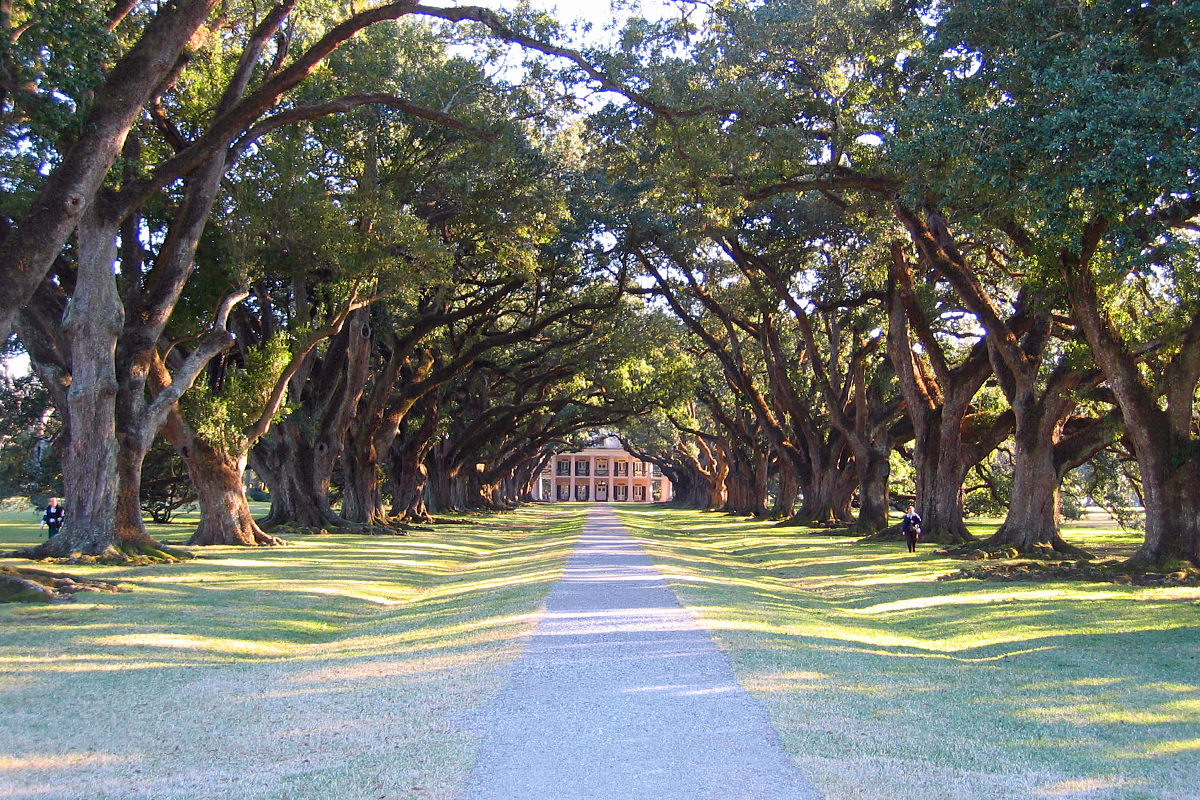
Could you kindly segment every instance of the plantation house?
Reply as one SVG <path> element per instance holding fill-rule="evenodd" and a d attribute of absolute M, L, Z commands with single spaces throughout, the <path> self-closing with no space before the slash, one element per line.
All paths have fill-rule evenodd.
<path fill-rule="evenodd" d="M 622 448 L 618 439 L 610 436 L 597 446 L 570 453 L 557 454 L 550 459 L 535 486 L 534 499 L 540 501 L 659 502 L 671 500 L 671 482 L 663 476 L 659 467 L 638 459 Z"/>

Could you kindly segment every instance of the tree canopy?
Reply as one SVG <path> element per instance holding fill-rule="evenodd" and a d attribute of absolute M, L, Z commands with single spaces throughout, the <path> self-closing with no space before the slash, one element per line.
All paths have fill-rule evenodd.
<path fill-rule="evenodd" d="M 62 557 L 78 551 L 116 559 L 185 557 L 152 541 L 140 520 L 147 495 L 188 475 L 203 516 L 192 543 L 279 544 L 288 531 L 336 528 L 375 534 L 464 508 L 524 503 L 550 454 L 612 431 L 670 477 L 679 502 L 882 536 L 896 535 L 887 511 L 899 500 L 916 502 L 931 536 L 946 544 L 968 544 L 967 510 L 997 503 L 1008 517 L 988 546 L 1079 553 L 1058 531 L 1064 499 L 1145 509 L 1140 565 L 1200 560 L 1200 308 L 1199 304 L 1200 3 L 814 1 L 678 3 L 678 15 L 626 21 L 611 41 L 579 47 L 555 19 L 540 12 L 377 2 L 39 4 L 0 2 L 0 277 L 13 289 L 0 306 L 0 327 L 30 359 L 34 379 L 7 383 L 2 462 L 7 485 L 47 491 L 59 474 L 72 511 L 65 532 L 35 554 Z M 247 468 L 267 485 L 272 512 L 256 522 L 244 494 Z M 36 441 L 52 458 L 26 458 Z"/>

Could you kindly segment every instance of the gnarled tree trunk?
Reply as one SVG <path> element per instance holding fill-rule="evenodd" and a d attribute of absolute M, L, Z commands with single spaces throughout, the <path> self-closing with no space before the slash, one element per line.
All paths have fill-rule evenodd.
<path fill-rule="evenodd" d="M 117 383 L 115 349 L 123 324 L 123 311 L 114 276 L 117 222 L 102 218 L 98 209 L 89 208 L 78 227 L 79 263 L 75 292 L 64 324 L 72 352 L 72 378 L 67 400 L 70 411 L 69 445 L 63 462 L 67 513 L 63 531 L 34 550 L 36 557 L 63 557 L 78 553 L 121 560 L 134 555 L 168 558 L 161 545 L 146 533 L 141 521 L 138 497 L 142 453 L 132 448 L 120 459 L 116 425 Z"/>
<path fill-rule="evenodd" d="M 304 388 L 299 406 L 258 441 L 249 452 L 249 463 L 271 489 L 271 511 L 264 521 L 265 527 L 290 526 L 305 529 L 360 528 L 332 511 L 329 493 L 333 472 L 344 446 L 346 432 L 353 420 L 353 414 L 366 382 L 371 343 L 365 308 L 354 312 L 329 343 L 326 352 Z"/>
<path fill-rule="evenodd" d="M 201 520 L 188 545 L 227 545 L 268 546 L 284 544 L 283 540 L 266 534 L 257 524 L 253 517 L 246 498 L 244 480 L 245 461 L 235 461 L 214 450 L 202 441 L 196 441 L 184 456 L 201 510 Z"/>
<path fill-rule="evenodd" d="M 297 421 L 288 419 L 276 425 L 270 437 L 264 437 L 251 451 L 249 461 L 254 470 L 270 486 L 271 510 L 263 522 L 267 527 L 286 526 L 312 530 L 342 527 L 347 522 L 333 511 L 329 501 L 334 459 L 330 454 L 331 446 L 321 438 L 313 442 Z"/>
<path fill-rule="evenodd" d="M 176 409 L 170 413 L 163 429 L 164 435 L 184 461 L 191 481 L 196 491 L 201 513 L 200 523 L 189 540 L 188 545 L 222 545 L 271 546 L 285 544 L 283 540 L 266 534 L 257 524 L 252 515 L 245 492 L 244 476 L 246 465 L 246 457 L 227 453 L 199 437 Z"/>
<path fill-rule="evenodd" d="M 888 527 L 890 460 L 890 450 L 879 446 L 882 443 L 875 439 L 855 449 L 855 469 L 858 481 L 859 512 L 852 530 L 859 535 L 868 535 L 882 531 Z"/>

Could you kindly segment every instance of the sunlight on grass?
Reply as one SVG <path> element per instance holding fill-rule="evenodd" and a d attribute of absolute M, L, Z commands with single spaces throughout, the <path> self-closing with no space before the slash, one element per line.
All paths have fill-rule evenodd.
<path fill-rule="evenodd" d="M 211 653 L 266 656 L 271 657 L 286 655 L 287 650 L 270 644 L 229 639 L 188 635 L 160 633 L 154 634 L 140 634 L 134 633 L 108 637 L 100 637 L 92 640 L 91 645 L 98 647 L 134 647 L 163 648 L 204 651 Z"/>
<path fill-rule="evenodd" d="M 74 603 L 48 606 L 0 605 L 0 712 L 6 735 L 0 738 L 0 783 L 9 795 L 34 797 L 287 798 L 376 797 L 363 787 L 421 787 L 420 798 L 456 797 L 473 755 L 469 713 L 500 689 L 575 541 L 587 509 L 576 507 L 468 515 L 470 524 L 443 525 L 405 537 L 301 536 L 284 548 L 195 548 L 200 558 L 182 564 L 139 567 L 50 567 L 122 582 L 135 590 L 121 595 L 80 594 Z M 0 521 L 0 549 L 26 546 L 38 540 L 36 521 L 5 514 Z M 155 526 L 155 535 L 175 542 L 186 538 L 188 525 Z M 120 753 L 110 757 L 112 736 L 119 731 Z"/>
<path fill-rule="evenodd" d="M 879 797 L 1197 798 L 1192 771 L 1200 734 L 1200 589 L 1135 587 L 1101 583 L 1003 583 L 937 580 L 963 563 L 934 555 L 928 545 L 914 558 L 899 544 L 862 544 L 816 531 L 684 510 L 622 508 L 621 519 L 645 547 L 687 608 L 710 629 L 730 658 L 741 683 L 764 702 L 788 749 L 830 800 Z M 1068 541 L 1111 553 L 1130 552 L 1137 538 L 1093 522 L 1065 531 Z"/>

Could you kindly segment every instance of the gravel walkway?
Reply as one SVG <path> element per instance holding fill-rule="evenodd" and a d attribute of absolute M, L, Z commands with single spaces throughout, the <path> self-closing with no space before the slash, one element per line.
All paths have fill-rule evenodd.
<path fill-rule="evenodd" d="M 680 605 L 640 546 L 625 533 L 611 508 L 596 505 L 523 657 L 515 663 L 509 687 L 481 714 L 482 741 L 474 769 L 467 782 L 466 798 L 485 800 L 569 800 L 573 798 L 696 800 L 702 798 L 774 800 L 821 797 L 787 756 L 762 707 L 737 684 L 726 657 L 717 650 L 709 636 Z"/>

